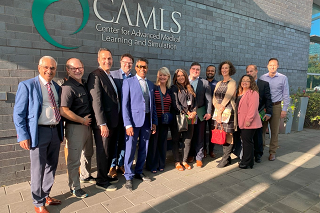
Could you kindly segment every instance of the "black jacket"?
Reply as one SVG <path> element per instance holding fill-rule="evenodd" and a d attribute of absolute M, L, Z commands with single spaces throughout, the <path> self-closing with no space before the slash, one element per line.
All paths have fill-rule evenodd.
<path fill-rule="evenodd" d="M 265 108 L 266 110 L 266 114 L 268 114 L 272 115 L 272 103 L 270 90 L 269 83 L 265 81 L 258 79 L 257 81 L 257 85 L 259 89 L 259 110 L 260 112 L 261 108 Z"/>

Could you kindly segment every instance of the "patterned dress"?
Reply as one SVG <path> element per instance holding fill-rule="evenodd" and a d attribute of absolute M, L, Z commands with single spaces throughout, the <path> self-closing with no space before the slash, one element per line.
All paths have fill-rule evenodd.
<path fill-rule="evenodd" d="M 227 93 L 228 83 L 231 81 L 225 82 L 221 81 L 220 85 L 219 86 L 215 92 L 214 95 L 216 99 L 218 104 L 221 104 L 225 96 L 226 91 Z M 228 133 L 233 133 L 234 131 L 234 111 L 232 107 L 230 100 L 225 107 L 225 109 L 230 109 L 231 111 L 231 115 L 228 123 L 222 123 L 223 125 L 224 131 Z M 215 128 L 217 121 L 214 120 L 212 128 Z M 220 125 L 218 125 L 218 129 L 221 129 Z"/>

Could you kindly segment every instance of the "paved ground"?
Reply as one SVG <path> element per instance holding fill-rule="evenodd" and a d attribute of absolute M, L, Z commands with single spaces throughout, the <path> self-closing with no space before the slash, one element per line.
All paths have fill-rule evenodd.
<path fill-rule="evenodd" d="M 267 159 L 268 155 L 264 154 L 262 163 L 254 165 L 254 169 L 240 170 L 235 158 L 232 165 L 222 169 L 216 168 L 217 163 L 208 156 L 204 161 L 204 167 L 181 172 L 174 170 L 170 155 L 164 172 L 153 175 L 148 172 L 144 173 L 154 179 L 151 183 L 143 183 L 134 179 L 134 189 L 132 193 L 123 187 L 125 181 L 123 175 L 117 184 L 118 190 L 114 192 L 105 192 L 95 188 L 95 185 L 84 184 L 83 188 L 87 191 L 90 197 L 84 199 L 80 199 L 70 196 L 67 183 L 67 175 L 58 175 L 52 190 L 51 196 L 62 200 L 62 206 L 48 206 L 51 213 L 58 212 L 96 213 L 111 212 L 133 213 L 138 212 L 153 213 L 160 212 L 175 213 L 230 212 L 242 212 L 246 213 L 257 212 L 261 213 L 274 212 L 282 212 L 289 213 L 302 212 L 313 213 L 320 212 L 320 134 L 319 130 L 306 129 L 302 131 L 280 136 L 280 148 L 278 149 L 277 160 L 271 163 Z M 0 188 L 0 213 L 9 213 L 34 212 L 31 198 L 29 182 L 25 182 Z M 221 157 L 221 148 L 217 147 L 218 157 Z"/>

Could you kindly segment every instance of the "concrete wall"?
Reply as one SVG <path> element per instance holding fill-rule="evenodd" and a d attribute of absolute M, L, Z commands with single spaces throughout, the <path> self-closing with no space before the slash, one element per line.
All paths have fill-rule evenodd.
<path fill-rule="evenodd" d="M 171 13 L 175 11 L 182 13 L 180 18 L 176 13 L 175 17 L 181 26 L 181 32 L 177 34 L 169 33 L 153 29 L 151 18 L 148 28 L 144 27 L 140 16 L 140 27 L 129 26 L 124 12 L 120 14 L 119 24 L 101 22 L 96 16 L 93 9 L 93 0 L 89 0 L 90 10 L 89 20 L 83 30 L 76 34 L 70 35 L 78 29 L 82 22 L 82 10 L 78 0 L 61 0 L 50 5 L 45 12 L 44 21 L 49 33 L 55 41 L 66 46 L 82 46 L 73 50 L 64 50 L 53 46 L 42 38 L 35 27 L 31 15 L 33 0 L 0 0 L 0 92 L 7 92 L 8 101 L 0 101 L 0 186 L 28 180 L 30 164 L 28 151 L 23 151 L 16 142 L 15 133 L 12 117 L 15 94 L 19 82 L 37 75 L 37 64 L 40 57 L 44 55 L 50 55 L 56 58 L 58 62 L 58 68 L 57 79 L 65 76 L 64 64 L 69 57 L 78 57 L 84 62 L 86 76 L 97 67 L 97 52 L 100 47 L 106 47 L 112 50 L 114 58 L 114 69 L 119 68 L 119 57 L 124 53 L 129 52 L 135 57 L 143 56 L 149 58 L 150 66 L 148 78 L 154 81 L 157 69 L 166 65 L 172 73 L 178 68 L 188 69 L 192 61 L 198 61 L 203 65 L 202 76 L 204 76 L 204 68 L 211 63 L 217 65 L 224 60 L 231 60 L 238 70 L 234 77 L 237 81 L 245 71 L 245 66 L 250 63 L 257 64 L 260 74 L 267 72 L 266 65 L 269 58 L 278 57 L 280 64 L 279 72 L 286 74 L 289 78 L 289 85 L 295 87 L 306 87 L 306 73 L 308 60 L 309 36 L 311 22 L 312 0 L 301 1 L 297 0 L 248 0 L 244 1 L 230 0 L 161 0 L 125 1 L 131 21 L 135 26 L 138 2 L 147 20 L 153 7 L 155 8 L 157 29 L 160 29 L 160 8 L 163 8 L 163 28 L 177 30 L 177 26 L 171 18 Z M 170 42 L 176 45 L 176 50 L 167 49 L 102 41 L 101 33 L 96 28 L 97 23 L 107 27 L 119 28 L 123 27 L 131 32 L 139 29 L 145 33 L 173 35 L 180 38 L 180 42 Z M 109 20 L 113 17 L 116 21 L 122 1 L 115 1 L 113 6 L 110 0 L 99 0 L 97 6 L 99 13 L 104 19 Z M 104 36 L 122 37 L 135 40 L 144 40 L 133 35 L 125 36 L 120 33 L 104 33 Z M 65 165 L 63 155 L 62 148 L 58 172 L 65 172 Z"/>

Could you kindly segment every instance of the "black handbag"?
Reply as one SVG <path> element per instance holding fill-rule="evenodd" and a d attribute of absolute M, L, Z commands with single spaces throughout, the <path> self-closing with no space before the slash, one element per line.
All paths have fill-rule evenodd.
<path fill-rule="evenodd" d="M 176 115 L 177 124 L 178 132 L 188 131 L 188 119 L 185 114 L 180 113 L 179 115 Z"/>
<path fill-rule="evenodd" d="M 159 90 L 161 102 L 162 113 L 161 118 L 162 124 L 170 124 L 173 118 L 172 114 L 170 113 L 164 113 L 164 112 L 163 98 L 162 93 L 159 85 Z"/>

